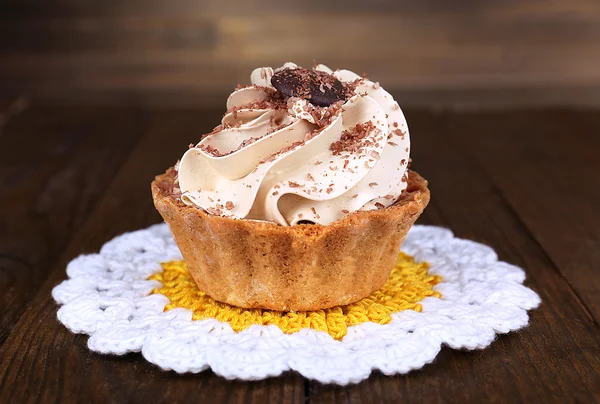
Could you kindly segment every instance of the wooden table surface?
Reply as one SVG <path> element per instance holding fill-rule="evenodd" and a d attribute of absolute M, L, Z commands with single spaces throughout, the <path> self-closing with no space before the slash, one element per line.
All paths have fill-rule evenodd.
<path fill-rule="evenodd" d="M 105 242 L 122 232 L 136 230 L 161 221 L 151 202 L 149 184 L 153 176 L 174 163 L 191 142 L 195 142 L 218 122 L 222 110 L 160 110 L 107 107 L 65 107 L 0 103 L 0 393 L 0 402 L 188 402 L 337 402 L 598 402 L 600 385 L 600 276 L 600 112 L 564 109 L 481 112 L 405 111 L 411 128 L 413 167 L 431 182 L 432 200 L 419 222 L 449 227 L 458 236 L 491 245 L 503 260 L 526 268 L 528 285 L 542 297 L 542 307 L 532 312 L 529 328 L 499 337 L 487 350 L 468 352 L 444 348 L 435 362 L 407 375 L 388 377 L 376 372 L 369 379 L 357 385 L 339 387 L 310 382 L 293 373 L 258 382 L 229 382 L 208 371 L 193 376 L 164 372 L 144 361 L 138 353 L 115 358 L 90 352 L 86 346 L 87 337 L 70 333 L 56 319 L 57 306 L 50 296 L 52 288 L 66 277 L 65 264 L 80 253 L 97 251 Z"/>

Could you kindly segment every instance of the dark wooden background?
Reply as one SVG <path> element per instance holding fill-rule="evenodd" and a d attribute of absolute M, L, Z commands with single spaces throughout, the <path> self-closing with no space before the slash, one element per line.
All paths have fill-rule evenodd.
<path fill-rule="evenodd" d="M 241 402 L 250 403 L 465 402 L 600 403 L 600 157 L 600 5 L 599 0 L 408 1 L 308 0 L 291 2 L 260 0 L 229 2 L 221 0 L 1 0 L 0 15 L 0 403 L 59 402 Z M 345 387 L 320 385 L 292 373 L 260 382 L 229 382 L 209 372 L 183 376 L 159 370 L 135 354 L 115 358 L 89 352 L 84 336 L 70 334 L 56 319 L 57 307 L 49 293 L 65 276 L 65 264 L 83 252 L 95 252 L 113 236 L 160 222 L 150 196 L 149 182 L 219 122 L 227 95 L 238 82 L 245 83 L 253 67 L 293 60 L 309 66 L 313 60 L 366 73 L 390 90 L 404 108 L 410 126 L 414 167 L 431 182 L 432 200 L 419 222 L 448 227 L 458 236 L 491 245 L 501 259 L 526 268 L 528 286 L 540 294 L 543 305 L 532 313 L 529 328 L 500 337 L 487 350 L 471 352 L 443 349 L 434 363 L 407 375 L 387 377 L 377 372 L 361 384 Z"/>
<path fill-rule="evenodd" d="M 127 107 L 60 107 L 32 105 L 6 116 L 0 141 L 0 403 L 106 402 L 315 403 L 430 403 L 590 403 L 599 402 L 600 336 L 598 321 L 600 317 L 600 158 L 600 115 L 597 110 L 554 109 L 482 112 L 437 112 L 415 109 L 405 110 L 410 125 L 414 168 L 429 180 L 433 199 L 418 222 L 451 228 L 457 236 L 491 245 L 503 260 L 526 268 L 527 284 L 543 298 L 540 308 L 532 311 L 530 327 L 498 338 L 487 350 L 468 352 L 444 348 L 434 363 L 407 375 L 387 377 L 377 372 L 361 384 L 345 387 L 320 385 L 292 373 L 264 381 L 247 383 L 227 381 L 208 371 L 192 376 L 160 371 L 136 354 L 114 357 L 91 353 L 86 346 L 87 336 L 73 335 L 55 319 L 57 307 L 50 295 L 52 288 L 66 277 L 65 264 L 83 252 L 95 252 L 113 236 L 161 222 L 151 200 L 149 185 L 152 178 L 174 162 L 201 133 L 211 129 L 221 116 L 222 109 L 178 109 L 162 110 Z"/>
<path fill-rule="evenodd" d="M 251 69 L 263 65 L 278 66 L 289 59 L 308 66 L 315 59 L 330 66 L 348 68 L 371 77 L 397 93 L 402 105 L 498 106 L 563 104 L 576 105 L 600 105 L 600 0 L 409 1 L 405 0 L 305 0 L 301 1 L 261 0 L 230 1 L 218 0 L 3 0 L 0 4 L 0 94 L 72 103 L 178 106 L 197 105 L 223 106 L 225 95 L 238 83 L 247 83 Z"/>

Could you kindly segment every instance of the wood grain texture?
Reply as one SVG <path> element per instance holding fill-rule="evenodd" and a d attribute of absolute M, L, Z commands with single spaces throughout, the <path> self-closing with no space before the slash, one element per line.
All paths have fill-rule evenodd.
<path fill-rule="evenodd" d="M 439 121 L 444 123 L 446 132 L 462 147 L 469 150 L 483 170 L 488 174 L 510 206 L 528 228 L 532 230 L 535 239 L 548 253 L 556 267 L 569 283 L 597 321 L 600 317 L 600 279 L 597 275 L 600 255 L 600 163 L 596 151 L 600 149 L 600 122 L 597 111 L 582 112 L 552 110 L 535 114 L 517 112 L 503 115 L 502 120 L 498 114 L 478 114 L 448 115 L 446 119 L 440 117 Z M 483 130 L 477 130 L 490 121 L 496 122 Z"/>
<path fill-rule="evenodd" d="M 599 265 L 594 244 L 586 243 L 585 234 L 595 236 L 596 224 L 593 211 L 575 208 L 575 200 L 587 204 L 596 203 L 596 190 L 580 186 L 572 198 L 563 196 L 572 171 L 566 170 L 563 178 L 548 163 L 559 161 L 563 167 L 588 168 L 593 175 L 595 147 L 587 147 L 586 134 L 598 130 L 597 111 L 531 111 L 478 114 L 416 111 L 407 111 L 411 132 L 414 168 L 431 181 L 432 200 L 420 222 L 450 227 L 457 236 L 488 244 L 498 252 L 500 259 L 525 267 L 528 276 L 526 284 L 540 294 L 543 305 L 531 313 L 531 325 L 524 330 L 499 337 L 487 350 L 470 352 L 443 349 L 432 365 L 403 376 L 388 377 L 376 372 L 361 384 L 345 387 L 327 386 L 307 381 L 293 373 L 260 382 L 229 382 L 209 372 L 182 376 L 160 370 L 144 361 L 138 353 L 115 358 L 91 353 L 86 346 L 87 337 L 73 335 L 55 320 L 57 306 L 50 298 L 51 288 L 64 278 L 66 262 L 83 252 L 95 252 L 109 239 L 121 233 L 144 227 L 161 220 L 153 208 L 149 188 L 152 177 L 174 163 L 190 142 L 194 142 L 220 119 L 220 110 L 176 110 L 154 112 L 147 130 L 123 165 L 112 176 L 80 226 L 58 229 L 67 214 L 41 216 L 37 224 L 25 218 L 24 227 L 35 230 L 39 226 L 56 229 L 59 241 L 21 237 L 13 247 L 31 254 L 35 248 L 51 248 L 56 257 L 45 269 L 37 292 L 0 348 L 0 402 L 135 402 L 158 401 L 181 402 L 377 402 L 597 402 L 600 334 L 589 308 L 597 291 L 591 270 Z M 69 109 L 56 108 L 51 116 L 71 116 L 79 129 L 98 124 L 97 110 L 75 114 Z M 27 137 L 46 132 L 49 117 L 35 109 L 27 120 L 10 122 L 28 127 Z M 547 144 L 568 128 L 578 128 L 571 145 Z M 46 165 L 59 164 L 43 153 L 42 149 L 22 158 L 26 168 L 45 155 Z M 500 174 L 507 161 L 513 163 L 522 179 L 511 181 Z M 551 224 L 544 223 L 545 212 L 568 213 L 568 219 Z M 37 196 L 32 192 L 19 197 L 20 187 L 7 187 L 6 194 L 24 202 Z M 557 187 L 546 186 L 542 175 L 547 172 L 557 174 Z M 94 166 L 101 167 L 107 154 L 89 154 Z M 538 196 L 525 197 L 533 193 L 524 184 L 540 182 Z M 102 143 L 97 132 L 81 143 Z M 500 131 L 514 134 L 505 142 L 497 139 Z M 12 165 L 17 159 L 1 149 L 7 159 L 3 164 Z M 113 112 L 125 122 L 131 112 Z M 589 279 L 588 285 L 578 285 L 574 279 Z M 82 150 L 74 147 L 66 155 Z M 575 266 L 566 258 L 579 260 Z"/>
<path fill-rule="evenodd" d="M 512 90 L 507 103 L 523 103 L 522 93 L 526 91 L 530 103 L 586 103 L 600 105 L 600 53 L 596 51 L 600 36 L 600 3 L 594 0 L 477 2 L 335 1 L 276 2 L 272 0 L 250 0 L 232 5 L 215 0 L 195 1 L 126 1 L 82 2 L 67 0 L 48 2 L 6 0 L 0 7 L 0 90 L 10 94 L 21 93 L 36 99 L 69 101 L 171 104 L 218 105 L 222 97 L 239 83 L 247 83 L 252 69 L 264 65 L 278 66 L 289 59 L 308 66 L 314 59 L 329 65 L 366 73 L 390 90 L 415 93 L 415 103 L 461 105 L 461 92 L 470 92 L 474 105 L 496 105 L 498 100 L 484 95 L 488 89 Z M 439 97 L 437 91 L 452 91 L 453 97 Z"/>
<path fill-rule="evenodd" d="M 0 344 L 5 340 L 12 327 L 22 314 L 75 232 L 83 223 L 117 170 L 135 143 L 146 121 L 144 113 L 138 111 L 82 108 L 64 109 L 35 107 L 9 120 L 0 139 L 0 258 L 0 307 L 4 307 L 0 321 Z"/>
<path fill-rule="evenodd" d="M 153 177 L 175 162 L 190 142 L 197 140 L 200 133 L 209 131 L 213 122 L 219 119 L 220 113 L 191 111 L 158 114 L 148 133 L 141 141 L 128 161 L 120 170 L 94 210 L 89 221 L 78 231 L 72 228 L 73 238 L 59 264 L 54 266 L 46 282 L 0 351 L 0 402 L 49 402 L 74 401 L 115 402 L 160 401 L 181 402 L 217 398 L 223 402 L 238 402 L 248 399 L 252 402 L 304 402 L 304 383 L 302 378 L 293 374 L 252 384 L 231 383 L 208 372 L 181 377 L 171 372 L 162 372 L 137 355 L 131 355 L 121 358 L 106 357 L 89 352 L 86 347 L 86 338 L 68 333 L 56 320 L 56 305 L 50 297 L 51 288 L 65 277 L 64 268 L 68 261 L 84 251 L 97 251 L 106 240 L 126 231 L 134 230 L 158 222 L 160 218 L 152 203 L 149 185 Z"/>
<path fill-rule="evenodd" d="M 411 130 L 413 167 L 430 181 L 432 199 L 420 222 L 448 227 L 458 236 L 487 244 L 497 251 L 500 259 L 524 267 L 527 273 L 526 284 L 540 294 L 542 301 L 540 308 L 531 312 L 531 325 L 522 331 L 502 336 L 484 351 L 463 352 L 444 349 L 433 364 L 406 376 L 386 377 L 378 373 L 359 385 L 342 388 L 311 383 L 310 396 L 314 402 L 440 402 L 594 402 L 598 396 L 597 386 L 600 349 L 600 339 L 597 327 L 557 268 L 504 198 L 492 180 L 482 172 L 471 151 L 453 142 L 442 117 L 437 114 L 408 112 L 407 117 Z M 467 130 L 474 136 L 510 117 L 510 114 L 498 114 Z M 526 114 L 535 122 L 547 116 L 530 112 Z M 520 140 L 524 149 L 534 144 L 523 135 Z"/>

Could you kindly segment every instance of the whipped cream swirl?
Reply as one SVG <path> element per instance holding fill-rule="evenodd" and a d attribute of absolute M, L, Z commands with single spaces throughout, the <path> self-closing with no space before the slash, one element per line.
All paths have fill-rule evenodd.
<path fill-rule="evenodd" d="M 287 97 L 276 90 L 271 84 L 271 79 L 278 70 L 298 68 L 294 63 L 287 63 L 276 71 L 269 67 L 255 69 L 251 75 L 252 86 L 236 89 L 227 100 L 227 112 L 217 128 L 184 154 L 177 169 L 182 202 L 217 215 L 274 222 L 284 226 L 307 222 L 326 225 L 358 210 L 369 210 L 387 207 L 395 202 L 406 188 L 410 146 L 408 127 L 402 111 L 391 95 L 375 83 L 348 70 L 332 70 L 321 64 L 314 68 L 332 75 L 348 88 L 348 98 L 326 107 L 317 107 L 304 98 Z"/>

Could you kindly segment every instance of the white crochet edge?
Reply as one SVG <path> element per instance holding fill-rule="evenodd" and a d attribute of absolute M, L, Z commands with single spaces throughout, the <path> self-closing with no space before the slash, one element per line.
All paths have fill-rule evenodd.
<path fill-rule="evenodd" d="M 192 312 L 185 309 L 163 310 L 169 299 L 162 295 L 150 295 L 151 290 L 160 286 L 160 282 L 147 280 L 149 276 L 161 270 L 160 262 L 182 258 L 166 224 L 159 224 L 146 229 L 124 234 L 105 244 L 99 254 L 83 255 L 70 262 L 67 268 L 69 279 L 54 288 L 52 296 L 62 306 L 58 311 L 58 319 L 72 332 L 90 335 L 88 346 L 92 351 L 118 355 L 140 351 L 147 360 L 165 370 L 197 373 L 209 368 L 227 379 L 260 380 L 292 369 L 307 378 L 324 383 L 344 384 L 361 382 L 375 369 L 389 375 L 409 372 L 433 361 L 443 345 L 458 349 L 481 349 L 489 345 L 497 335 L 520 329 L 528 324 L 527 310 L 537 307 L 541 301 L 538 295 L 522 284 L 525 278 L 524 271 L 518 267 L 499 261 L 494 250 L 481 244 L 456 238 L 449 230 L 430 226 L 414 226 L 404 243 L 403 251 L 421 261 L 430 262 L 430 273 L 441 275 L 443 280 L 434 288 L 442 293 L 442 298 L 428 297 L 421 302 L 423 309 L 421 313 L 409 310 L 393 314 L 391 323 L 386 325 L 366 323 L 350 327 L 342 341 L 336 341 L 326 333 L 308 329 L 289 335 L 283 333 L 277 326 L 253 326 L 236 334 L 228 324 L 212 319 L 192 322 Z"/>

